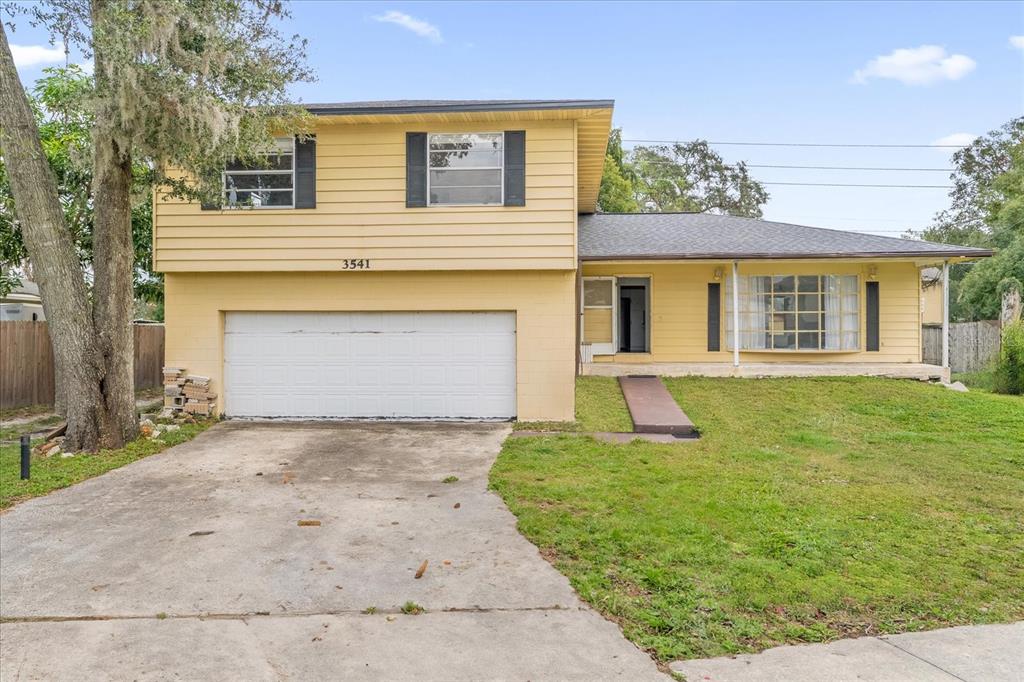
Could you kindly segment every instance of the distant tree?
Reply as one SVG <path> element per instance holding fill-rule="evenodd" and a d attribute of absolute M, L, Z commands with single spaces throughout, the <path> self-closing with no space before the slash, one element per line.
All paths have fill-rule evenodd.
<path fill-rule="evenodd" d="M 604 213 L 632 213 L 639 212 L 639 206 L 635 197 L 634 177 L 632 172 L 625 163 L 621 137 L 621 127 L 611 130 L 605 159 L 598 201 L 598 211 Z"/>
<path fill-rule="evenodd" d="M 953 156 L 954 170 L 950 177 L 953 185 L 949 193 L 950 206 L 936 215 L 931 226 L 913 236 L 943 243 L 987 247 L 993 245 L 991 218 L 993 214 L 993 201 L 999 201 L 994 183 L 996 178 L 1010 170 L 1012 165 L 1011 149 L 1024 141 L 1024 117 L 1019 117 L 975 140 L 969 145 L 957 151 Z"/>
<path fill-rule="evenodd" d="M 989 244 L 998 250 L 994 257 L 980 261 L 971 267 L 959 284 L 958 301 L 961 308 L 961 315 L 968 319 L 995 319 L 999 317 L 1001 302 L 1000 283 L 1006 280 L 1024 281 L 1024 141 L 1009 149 L 1010 166 L 1008 170 L 993 179 L 986 190 L 986 203 L 982 220 L 987 230 Z"/>
<path fill-rule="evenodd" d="M 641 210 L 647 212 L 681 211 L 723 214 L 758 218 L 762 217 L 762 208 L 769 196 L 763 185 L 750 177 L 746 163 L 728 164 L 703 139 L 692 142 L 653 146 L 637 146 L 628 157 L 629 166 L 635 175 L 635 194 Z"/>
<path fill-rule="evenodd" d="M 54 176 L 66 224 L 72 236 L 87 282 L 91 283 L 93 211 L 92 195 L 91 132 L 93 122 L 89 101 L 92 91 L 92 78 L 76 65 L 46 69 L 29 94 L 29 103 L 35 115 L 42 147 Z M 150 183 L 151 175 L 145 163 L 137 161 L 133 173 L 132 229 L 134 250 L 134 290 L 136 299 L 157 303 L 162 299 L 162 277 L 151 270 L 152 244 Z M 0 294 L 10 290 L 27 272 L 29 265 L 19 222 L 15 219 L 14 202 L 5 166 L 0 163 L 0 204 L 5 210 L 0 211 L 0 268 L 9 275 L 7 282 L 0 280 Z"/>
<path fill-rule="evenodd" d="M 54 348 L 55 366 L 66 399 L 68 424 L 65 444 L 69 450 L 120 446 L 137 435 L 132 366 L 133 342 L 131 320 L 135 254 L 133 243 L 132 197 L 138 161 L 144 161 L 152 173 L 152 181 L 181 196 L 214 197 L 218 169 L 228 157 L 252 158 L 270 146 L 272 134 L 304 130 L 305 114 L 287 102 L 287 85 L 312 78 L 305 64 L 305 41 L 280 35 L 275 21 L 287 15 L 279 0 L 50 0 L 44 3 L 15 6 L 61 41 L 92 56 L 95 76 L 89 103 L 91 119 L 92 285 L 90 292 L 77 249 L 60 201 L 55 176 L 41 145 L 39 128 L 19 80 L 5 33 L 0 24 L 0 142 L 23 240 L 40 288 Z"/>

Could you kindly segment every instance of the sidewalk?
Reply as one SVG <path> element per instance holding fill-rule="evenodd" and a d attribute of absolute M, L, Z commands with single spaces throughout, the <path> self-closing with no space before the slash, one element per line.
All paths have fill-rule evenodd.
<path fill-rule="evenodd" d="M 832 682 L 856 681 L 863 682 L 948 682 L 958 680 L 965 682 L 1024 682 L 1024 621 L 1008 625 L 967 626 L 924 632 L 836 641 L 836 643 L 777 647 L 758 654 L 676 662 L 669 665 L 673 672 L 683 675 L 688 682 L 749 682 L 785 680 L 792 682 L 828 680 Z"/>

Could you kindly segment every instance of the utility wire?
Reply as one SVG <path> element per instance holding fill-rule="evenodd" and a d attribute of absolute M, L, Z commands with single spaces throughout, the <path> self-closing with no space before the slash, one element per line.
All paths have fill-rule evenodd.
<path fill-rule="evenodd" d="M 839 143 L 786 143 L 764 142 L 712 141 L 706 141 L 710 145 L 760 146 L 779 147 L 808 147 L 815 148 L 819 147 L 836 148 L 944 148 L 959 149 L 969 145 L 933 144 L 861 144 Z M 694 140 L 664 140 L 642 139 L 622 139 L 623 142 L 651 144 L 684 144 Z"/>
<path fill-rule="evenodd" d="M 952 186 L 944 185 L 917 185 L 895 184 L 866 184 L 844 183 L 814 183 L 792 182 L 759 182 L 759 184 L 766 185 L 805 186 L 826 187 L 857 187 L 880 188 L 914 188 L 921 189 L 925 188 L 932 189 L 950 189 Z"/>
<path fill-rule="evenodd" d="M 956 169 L 948 168 L 920 168 L 898 167 L 856 167 L 832 166 L 781 165 L 771 164 L 745 164 L 749 168 L 770 168 L 793 169 L 834 170 L 875 171 L 909 171 L 952 172 Z"/>

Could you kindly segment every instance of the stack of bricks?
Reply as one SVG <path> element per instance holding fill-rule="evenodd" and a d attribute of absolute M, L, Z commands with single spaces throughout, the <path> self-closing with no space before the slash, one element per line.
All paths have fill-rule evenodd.
<path fill-rule="evenodd" d="M 216 394 L 209 391 L 210 383 L 210 377 L 186 374 L 185 369 L 174 367 L 165 367 L 163 371 L 164 389 L 165 387 L 164 406 L 168 409 L 203 416 L 208 416 L 214 413 L 215 407 Z"/>

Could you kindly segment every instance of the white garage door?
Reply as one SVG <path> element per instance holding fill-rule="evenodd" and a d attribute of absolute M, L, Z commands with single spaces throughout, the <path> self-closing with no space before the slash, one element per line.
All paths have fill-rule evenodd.
<path fill-rule="evenodd" d="M 515 414 L 515 314 L 510 312 L 250 313 L 227 313 L 225 325 L 225 406 L 228 416 L 286 417 L 415 418 L 512 418 Z"/>

